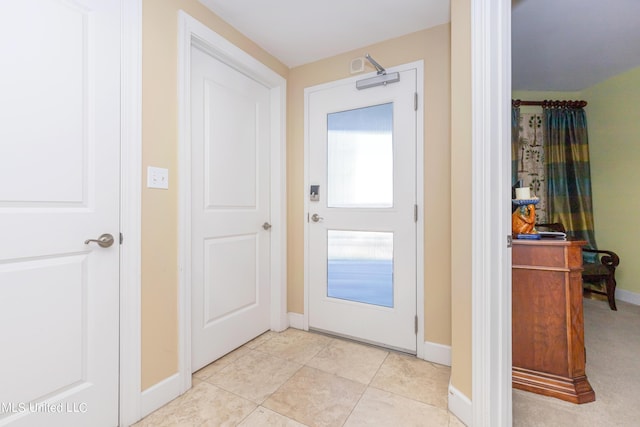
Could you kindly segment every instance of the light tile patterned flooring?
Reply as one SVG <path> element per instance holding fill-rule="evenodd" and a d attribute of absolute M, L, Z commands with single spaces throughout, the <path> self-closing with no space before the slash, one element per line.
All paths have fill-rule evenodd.
<path fill-rule="evenodd" d="M 447 410 L 447 391 L 451 368 L 390 351 L 295 329 L 289 329 L 281 333 L 268 332 L 195 373 L 191 390 L 140 421 L 136 427 L 185 426 L 445 426 L 464 426 L 461 422 Z"/>

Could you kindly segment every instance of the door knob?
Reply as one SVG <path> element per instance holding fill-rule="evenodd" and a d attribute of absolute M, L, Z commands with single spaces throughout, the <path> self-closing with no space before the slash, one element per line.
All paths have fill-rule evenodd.
<path fill-rule="evenodd" d="M 323 220 L 324 218 L 319 216 L 317 213 L 315 213 L 311 216 L 311 220 L 314 222 L 318 222 Z"/>
<path fill-rule="evenodd" d="M 262 227 L 263 229 L 268 231 L 269 230 L 273 227 L 272 226 L 270 223 L 266 222 L 262 225 Z"/>
<path fill-rule="evenodd" d="M 100 247 L 105 248 L 111 247 L 114 242 L 114 238 L 111 234 L 107 233 L 101 235 L 98 239 L 88 239 L 84 242 L 86 245 L 92 242 L 93 242 L 97 243 Z"/>

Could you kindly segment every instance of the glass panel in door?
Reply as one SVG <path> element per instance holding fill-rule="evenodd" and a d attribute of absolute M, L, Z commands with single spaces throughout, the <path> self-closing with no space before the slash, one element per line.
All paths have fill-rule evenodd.
<path fill-rule="evenodd" d="M 329 208 L 388 208 L 393 206 L 393 103 L 388 103 L 328 114 L 327 119 L 327 160 L 328 200 L 327 204 Z"/>
<path fill-rule="evenodd" d="M 350 231 L 328 230 L 327 285 L 327 296 L 335 298 L 388 307 L 393 307 L 393 232 Z"/>

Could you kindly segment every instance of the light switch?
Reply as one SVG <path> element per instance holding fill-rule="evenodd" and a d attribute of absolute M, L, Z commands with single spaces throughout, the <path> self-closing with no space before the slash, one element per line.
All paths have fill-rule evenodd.
<path fill-rule="evenodd" d="M 153 167 L 149 166 L 147 172 L 147 187 L 150 188 L 164 189 L 168 189 L 168 169 L 164 168 Z"/>

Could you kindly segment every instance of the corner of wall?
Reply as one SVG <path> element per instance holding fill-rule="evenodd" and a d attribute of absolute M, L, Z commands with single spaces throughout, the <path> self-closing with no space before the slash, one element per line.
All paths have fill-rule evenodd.
<path fill-rule="evenodd" d="M 448 266 L 451 270 L 451 336 L 452 358 L 451 384 L 471 397 L 472 389 L 472 323 L 471 248 L 468 237 L 472 234 L 471 219 L 468 213 L 468 193 L 471 186 L 472 150 L 472 116 L 471 81 L 472 77 L 471 56 L 471 0 L 459 0 L 451 3 L 451 225 L 451 262 Z"/>

